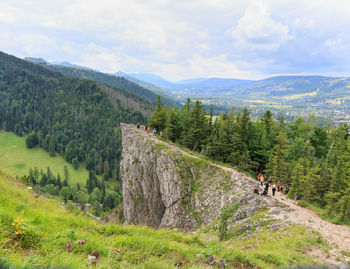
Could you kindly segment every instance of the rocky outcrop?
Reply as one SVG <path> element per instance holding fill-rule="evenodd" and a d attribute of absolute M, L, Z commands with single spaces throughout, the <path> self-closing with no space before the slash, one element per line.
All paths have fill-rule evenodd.
<path fill-rule="evenodd" d="M 261 196 L 253 194 L 253 188 L 257 183 L 249 177 L 237 171 L 233 172 L 228 172 L 204 160 L 196 158 L 187 154 L 176 147 L 159 140 L 151 134 L 137 128 L 133 125 L 121 124 L 123 149 L 121 165 L 121 174 L 123 182 L 123 209 L 126 224 L 140 224 L 155 227 L 178 227 L 184 229 L 191 229 L 196 228 L 201 224 L 206 225 L 214 222 L 219 217 L 223 207 L 233 205 L 238 202 L 240 206 L 234 216 L 235 220 L 243 219 L 252 215 L 267 203 Z"/>

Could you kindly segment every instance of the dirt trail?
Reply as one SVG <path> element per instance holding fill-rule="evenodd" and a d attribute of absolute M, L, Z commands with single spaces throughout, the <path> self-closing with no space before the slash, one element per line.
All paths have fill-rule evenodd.
<path fill-rule="evenodd" d="M 271 188 L 269 191 L 269 196 L 265 199 L 269 200 L 274 199 L 290 208 L 292 210 L 286 216 L 289 222 L 299 225 L 304 225 L 320 233 L 323 238 L 327 240 L 327 242 L 332 248 L 329 252 L 329 260 L 332 261 L 336 257 L 342 256 L 349 263 L 350 258 L 343 255 L 342 252 L 350 253 L 350 227 L 345 225 L 337 225 L 324 220 L 314 211 L 310 209 L 299 206 L 292 200 L 288 198 L 283 194 L 277 191 L 275 197 L 272 197 Z M 183 154 L 192 158 L 201 159 L 200 157 L 191 154 L 172 144 L 163 142 L 153 135 L 149 135 L 158 143 L 163 143 L 179 151 Z M 237 170 L 208 161 L 214 166 L 218 167 L 228 172 L 237 172 Z M 257 183 L 253 178 L 251 180 Z"/>
<path fill-rule="evenodd" d="M 287 198 L 284 194 L 277 192 L 275 197 L 272 197 L 283 204 L 291 208 L 292 210 L 289 214 L 289 221 L 309 227 L 319 232 L 328 242 L 333 248 L 332 253 L 336 254 L 342 251 L 350 253 L 350 227 L 345 225 L 339 225 L 331 223 L 320 218 L 320 216 L 314 211 L 310 209 L 302 207 L 296 204 L 294 200 Z"/>

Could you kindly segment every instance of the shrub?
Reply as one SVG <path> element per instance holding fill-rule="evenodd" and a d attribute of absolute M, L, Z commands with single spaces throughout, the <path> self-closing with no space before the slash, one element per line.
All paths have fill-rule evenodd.
<path fill-rule="evenodd" d="M 235 203 L 235 204 L 229 207 L 227 206 L 223 207 L 220 215 L 219 234 L 219 239 L 222 240 L 226 239 L 227 237 L 227 233 L 228 219 L 233 216 L 233 215 L 238 209 L 240 205 L 239 203 Z"/>
<path fill-rule="evenodd" d="M 32 148 L 36 145 L 38 144 L 38 138 L 37 134 L 33 132 L 34 133 L 29 134 L 26 139 L 25 141 L 26 143 L 27 148 Z"/>
<path fill-rule="evenodd" d="M 79 162 L 77 157 L 76 157 L 72 159 L 72 164 L 74 169 L 77 170 L 79 166 Z"/>

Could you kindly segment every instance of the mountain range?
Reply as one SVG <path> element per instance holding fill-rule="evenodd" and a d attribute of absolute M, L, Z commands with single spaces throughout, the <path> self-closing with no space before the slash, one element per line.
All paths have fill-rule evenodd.
<path fill-rule="evenodd" d="M 171 106 L 176 104 L 180 106 L 188 98 L 201 100 L 207 109 L 210 105 L 214 105 L 216 112 L 229 110 L 232 106 L 247 106 L 258 110 L 271 109 L 277 112 L 281 110 L 295 111 L 299 109 L 303 115 L 316 112 L 319 116 L 330 115 L 336 109 L 341 114 L 340 121 L 348 121 L 350 117 L 350 77 L 304 76 L 291 75 L 285 76 L 276 76 L 259 80 L 246 80 L 231 78 L 208 78 L 204 77 L 180 80 L 173 82 L 154 74 L 148 73 L 128 73 L 120 71 L 113 74 L 108 74 L 95 71 L 66 62 L 51 64 L 43 59 L 26 57 L 26 60 L 43 65 L 54 71 L 58 71 L 66 75 L 82 78 L 87 78 L 120 88 L 124 89 L 149 100 L 154 104 L 156 103 L 156 96 L 160 95 L 164 104 Z"/>
<path fill-rule="evenodd" d="M 136 80 L 143 81 L 145 88 L 156 87 L 165 89 L 172 94 L 179 97 L 204 98 L 217 98 L 219 97 L 232 98 L 243 100 L 263 100 L 286 101 L 294 103 L 299 101 L 303 102 L 306 100 L 313 102 L 326 102 L 335 105 L 340 105 L 346 103 L 350 98 L 350 78 L 344 77 L 308 76 L 277 76 L 259 80 L 249 80 L 218 78 L 198 78 L 182 80 L 175 82 L 171 82 L 156 75 L 143 73 L 126 73 L 118 72 L 117 75 L 132 79 L 138 84 Z"/>

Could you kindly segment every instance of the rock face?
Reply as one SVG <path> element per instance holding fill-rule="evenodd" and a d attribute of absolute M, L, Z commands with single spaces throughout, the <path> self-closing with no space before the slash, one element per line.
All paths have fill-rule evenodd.
<path fill-rule="evenodd" d="M 234 216 L 235 220 L 243 219 L 252 215 L 265 204 L 264 199 L 252 192 L 257 183 L 247 176 L 239 172 L 231 173 L 215 166 L 204 160 L 192 157 L 172 145 L 162 142 L 149 133 L 138 129 L 133 125 L 121 124 L 123 149 L 121 165 L 121 174 L 123 182 L 123 211 L 126 224 L 140 224 L 157 228 L 162 227 L 176 227 L 184 229 L 193 229 L 202 224 L 206 225 L 215 221 L 220 215 L 222 208 L 240 202 L 240 207 Z"/>

